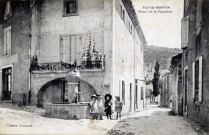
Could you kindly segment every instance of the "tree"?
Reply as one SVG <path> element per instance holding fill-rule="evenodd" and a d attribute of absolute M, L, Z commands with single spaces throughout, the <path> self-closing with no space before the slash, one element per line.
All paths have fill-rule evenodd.
<path fill-rule="evenodd" d="M 157 60 L 155 67 L 154 77 L 152 82 L 153 84 L 153 94 L 155 97 L 159 95 L 160 91 L 159 90 L 159 79 L 160 75 L 159 70 L 160 66 Z"/>

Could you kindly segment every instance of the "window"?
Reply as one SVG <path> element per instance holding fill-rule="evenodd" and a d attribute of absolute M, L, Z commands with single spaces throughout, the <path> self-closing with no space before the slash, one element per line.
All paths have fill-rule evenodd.
<path fill-rule="evenodd" d="M 122 100 L 125 105 L 125 81 L 122 81 Z"/>
<path fill-rule="evenodd" d="M 11 52 L 11 26 L 5 29 L 4 30 L 4 55 L 10 54 Z"/>
<path fill-rule="evenodd" d="M 125 11 L 121 5 L 121 17 L 125 24 Z"/>
<path fill-rule="evenodd" d="M 77 0 L 65 0 L 64 3 L 64 15 L 77 15 L 78 11 L 78 5 Z"/>
<path fill-rule="evenodd" d="M 121 39 L 121 44 L 120 51 L 122 63 L 124 63 L 125 59 L 125 45 L 124 41 L 125 43 L 123 36 Z"/>
<path fill-rule="evenodd" d="M 193 76 L 193 97 L 194 101 L 202 102 L 202 55 L 197 61 L 193 62 L 192 66 L 193 70 L 192 69 L 193 74 L 192 72 Z"/>
<path fill-rule="evenodd" d="M 80 46 L 82 43 L 81 36 L 77 36 L 75 35 L 73 36 L 62 36 L 61 38 L 60 53 L 61 61 L 66 63 L 70 63 L 73 64 L 76 60 L 77 64 L 80 64 L 80 60 L 81 58 L 79 57 L 81 52 L 82 47 Z M 79 46 L 81 47 L 78 47 Z"/>
<path fill-rule="evenodd" d="M 2 76 L 3 82 L 3 100 L 11 100 L 11 96 L 12 84 L 12 68 L 10 67 L 8 68 L 2 69 L 2 74 L 3 72 Z"/>
<path fill-rule="evenodd" d="M 10 0 L 7 0 L 5 4 L 5 8 L 4 19 L 6 20 L 9 16 L 11 12 L 11 9 Z"/>

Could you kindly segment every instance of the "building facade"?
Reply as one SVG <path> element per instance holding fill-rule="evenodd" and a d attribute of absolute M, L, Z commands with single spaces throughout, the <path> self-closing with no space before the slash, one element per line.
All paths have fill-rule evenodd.
<path fill-rule="evenodd" d="M 182 53 L 181 53 L 177 55 L 173 57 L 172 56 L 171 66 L 170 64 L 171 78 L 171 83 L 172 99 L 172 112 L 177 115 L 183 115 L 183 100 L 182 81 L 183 81 L 182 78 L 183 78 L 182 75 Z"/>
<path fill-rule="evenodd" d="M 88 0 L 88 2 L 84 0 L 45 0 L 17 1 L 1 0 L 0 7 L 1 22 L 0 27 L 0 50 L 4 50 L 0 56 L 1 77 L 1 102 L 11 102 L 28 105 L 35 105 L 45 108 L 47 103 L 57 103 L 62 104 L 71 103 L 75 103 L 75 93 L 79 93 L 83 96 L 81 102 L 89 102 L 91 94 L 98 94 L 104 96 L 111 93 L 114 101 L 115 96 L 120 96 L 124 103 L 124 113 L 131 111 L 142 109 L 144 105 L 145 95 L 143 60 L 143 47 L 146 43 L 144 36 L 131 0 Z M 81 78 L 69 77 L 69 70 L 74 69 L 79 71 Z"/>
<path fill-rule="evenodd" d="M 208 34 L 209 30 L 208 24 L 209 22 L 208 18 L 209 16 L 208 12 L 209 8 L 209 1 L 205 0 L 184 0 L 184 16 L 182 19 L 182 43 L 183 55 L 182 57 L 183 61 L 182 65 L 183 77 L 183 100 L 183 110 L 186 115 L 200 124 L 200 125 L 208 127 L 209 123 L 209 93 L 208 89 L 209 85 L 208 80 L 208 72 L 209 68 L 208 55 L 209 51 L 208 50 L 209 46 L 208 42 L 209 38 Z"/>
<path fill-rule="evenodd" d="M 168 107 L 168 108 L 172 107 L 171 101 L 172 99 L 172 94 L 171 83 L 172 77 L 170 72 L 167 72 L 163 74 L 160 78 L 160 106 L 164 107 Z"/>

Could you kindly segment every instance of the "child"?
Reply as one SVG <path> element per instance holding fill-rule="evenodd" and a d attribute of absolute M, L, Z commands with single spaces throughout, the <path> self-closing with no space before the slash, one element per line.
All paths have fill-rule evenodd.
<path fill-rule="evenodd" d="M 105 97 L 105 101 L 106 99 L 105 104 L 105 110 L 107 118 L 108 120 L 108 118 L 113 119 L 111 118 L 112 112 L 112 108 L 111 110 L 112 102 L 111 103 L 112 96 L 110 94 L 106 94 Z"/>
<path fill-rule="evenodd" d="M 117 113 L 117 118 L 118 120 L 118 116 L 121 120 L 121 115 L 123 104 L 123 103 L 124 102 L 120 101 L 120 97 L 118 96 L 116 96 L 115 105 L 115 110 Z"/>
<path fill-rule="evenodd" d="M 94 93 L 91 97 L 92 101 L 90 103 L 90 112 L 92 115 L 93 116 L 93 120 L 97 119 L 98 117 L 98 103 L 96 99 L 97 99 L 97 97 Z"/>
<path fill-rule="evenodd" d="M 97 95 L 98 109 L 98 116 L 100 120 L 104 120 L 102 118 L 102 113 L 104 110 L 102 97 L 103 96 Z"/>

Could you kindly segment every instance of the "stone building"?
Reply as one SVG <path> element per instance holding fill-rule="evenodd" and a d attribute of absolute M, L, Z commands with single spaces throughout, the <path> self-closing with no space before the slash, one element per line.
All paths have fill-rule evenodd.
<path fill-rule="evenodd" d="M 209 70 L 209 64 L 208 60 L 209 54 L 209 38 L 208 34 L 209 32 L 209 19 L 208 21 L 209 16 L 208 11 L 209 13 L 209 0 L 184 0 L 184 16 L 182 19 L 182 35 L 183 63 L 182 67 L 183 75 L 183 110 L 186 115 L 190 118 L 199 123 L 200 125 L 209 127 L 209 90 L 208 92 L 209 84 L 208 76 Z"/>
<path fill-rule="evenodd" d="M 173 57 L 172 58 L 170 67 L 171 75 L 171 80 L 170 78 L 171 83 L 172 99 L 172 112 L 176 114 L 177 115 L 183 115 L 183 103 L 182 86 L 182 53 L 181 53 Z"/>
<path fill-rule="evenodd" d="M 115 96 L 120 96 L 124 103 L 123 113 L 136 110 L 142 109 L 144 105 L 145 93 L 143 65 L 143 47 L 146 42 L 133 5 L 131 0 L 38 0 L 22 1 L 0 0 L 0 50 L 2 50 L 0 57 L 1 77 L 0 82 L 0 90 L 1 102 L 13 102 L 18 104 L 35 105 L 45 108 L 47 103 L 60 104 L 75 103 L 75 94 L 81 94 L 83 100 L 78 100 L 81 102 L 89 102 L 91 94 L 98 94 L 104 96 L 111 93 L 114 101 Z M 69 77 L 69 69 L 75 69 L 79 71 L 81 78 Z"/>

